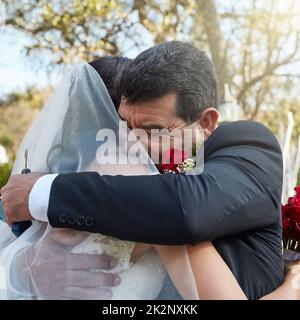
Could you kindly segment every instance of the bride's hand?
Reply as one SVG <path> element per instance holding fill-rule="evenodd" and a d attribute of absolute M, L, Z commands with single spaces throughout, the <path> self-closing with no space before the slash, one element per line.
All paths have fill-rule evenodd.
<path fill-rule="evenodd" d="M 289 262 L 286 266 L 287 272 L 285 278 L 284 285 L 285 285 L 291 288 L 291 293 L 293 297 L 293 300 L 300 300 L 300 260 L 297 261 L 291 262 Z"/>
<path fill-rule="evenodd" d="M 39 242 L 26 249 L 23 254 L 18 260 L 18 270 L 23 270 L 19 275 L 19 279 L 23 279 L 23 285 L 30 288 L 31 293 L 38 298 L 47 299 L 71 299 L 80 300 L 91 299 L 102 300 L 111 298 L 111 291 L 109 288 L 117 285 L 121 282 L 119 276 L 106 272 L 90 272 L 91 269 L 109 270 L 114 267 L 111 258 L 104 255 L 96 255 L 73 253 L 69 252 L 72 248 L 81 242 L 87 237 L 87 233 L 70 230 L 60 229 L 51 229 Z M 23 267 L 19 267 L 20 263 Z"/>

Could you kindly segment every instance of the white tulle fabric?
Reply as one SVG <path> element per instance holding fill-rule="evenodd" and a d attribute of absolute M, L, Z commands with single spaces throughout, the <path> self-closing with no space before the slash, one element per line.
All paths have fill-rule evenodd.
<path fill-rule="evenodd" d="M 147 165 L 113 165 L 107 164 L 99 165 L 99 160 L 96 156 L 97 150 L 101 144 L 95 137 L 99 129 L 108 128 L 117 133 L 119 129 L 119 118 L 104 84 L 97 72 L 89 64 L 80 64 L 72 68 L 64 77 L 52 95 L 27 133 L 18 151 L 13 170 L 13 174 L 20 173 L 24 165 L 24 153 L 27 148 L 29 156 L 28 165 L 31 170 L 53 173 L 96 171 L 100 174 L 113 175 L 117 174 L 128 175 L 135 175 L 158 174 L 156 167 L 150 160 L 144 149 L 141 153 L 146 160 Z M 61 249 L 67 253 L 106 254 L 117 259 L 118 264 L 112 272 L 118 273 L 122 280 L 120 285 L 113 288 L 113 299 L 156 299 L 162 287 L 168 272 L 173 282 L 181 295 L 185 299 L 199 299 L 195 282 L 189 261 L 186 246 L 151 246 L 136 259 L 132 261 L 132 254 L 136 242 L 124 241 L 106 235 L 96 234 L 87 234 L 80 243 L 75 246 Z M 18 238 L 14 237 L 7 225 L 1 222 L 0 227 L 0 265 L 5 274 L 2 278 L 1 290 L 1 297 L 7 299 L 62 299 L 61 292 L 66 285 L 72 281 L 70 274 L 61 274 L 61 288 L 53 287 L 52 277 L 57 277 L 55 268 L 49 268 L 43 272 L 35 272 L 40 262 L 41 257 L 47 256 L 47 250 L 52 252 L 55 245 L 51 239 L 51 233 L 54 229 L 48 224 L 34 221 L 32 226 Z M 117 149 L 118 157 L 123 151 L 124 140 Z M 44 277 L 44 287 L 40 287 L 41 277 Z M 30 251 L 33 246 L 39 250 Z M 34 252 L 33 258 L 28 252 Z"/>

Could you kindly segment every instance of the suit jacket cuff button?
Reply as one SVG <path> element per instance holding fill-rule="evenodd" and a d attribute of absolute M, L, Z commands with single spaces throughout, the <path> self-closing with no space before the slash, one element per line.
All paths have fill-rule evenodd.
<path fill-rule="evenodd" d="M 67 221 L 67 216 L 65 214 L 61 214 L 59 217 L 59 221 L 62 223 L 66 223 Z"/>
<path fill-rule="evenodd" d="M 89 217 L 91 216 L 87 217 L 86 217 L 85 221 L 85 225 L 89 227 L 93 225 L 94 224 L 94 220 L 93 217 Z"/>
<path fill-rule="evenodd" d="M 84 216 L 80 216 L 78 217 L 76 222 L 78 226 L 82 226 L 83 225 L 85 221 L 85 217 Z"/>
<path fill-rule="evenodd" d="M 75 224 L 76 220 L 74 216 L 70 216 L 68 219 L 68 223 L 72 225 Z"/>

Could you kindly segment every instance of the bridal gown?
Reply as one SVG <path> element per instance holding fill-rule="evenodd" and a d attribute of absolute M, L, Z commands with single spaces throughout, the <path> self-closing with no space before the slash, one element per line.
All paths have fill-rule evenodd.
<path fill-rule="evenodd" d="M 92 234 L 84 241 L 75 247 L 72 252 L 77 253 L 100 254 L 104 253 L 116 259 L 119 263 L 114 269 L 106 272 L 118 273 L 121 278 L 121 282 L 119 286 L 112 288 L 112 299 L 117 300 L 154 300 L 159 294 L 163 286 L 167 273 L 155 249 L 152 247 L 143 252 L 135 262 L 130 261 L 135 242 L 127 241 L 123 241 L 112 237 L 99 234 Z"/>
<path fill-rule="evenodd" d="M 157 298 L 162 288 L 167 276 L 167 272 L 161 261 L 159 256 L 155 249 L 151 247 L 144 252 L 140 254 L 138 258 L 131 262 L 131 255 L 136 242 L 124 241 L 112 237 L 99 234 L 91 234 L 82 242 L 72 249 L 72 253 L 99 254 L 106 254 L 112 257 L 118 261 L 117 265 L 114 269 L 108 270 L 101 270 L 101 272 L 105 272 L 118 273 L 121 279 L 120 285 L 111 288 L 113 300 L 152 300 Z M 34 296 L 22 295 L 6 291 L 6 281 L 4 268 L 0 267 L 0 299 L 40 299 L 40 296 Z M 9 244 L 14 242 L 15 238 L 7 224 L 0 220 L 0 229 L 1 235 L 0 250 L 6 247 L 9 249 Z M 96 272 L 99 270 L 92 270 Z"/>

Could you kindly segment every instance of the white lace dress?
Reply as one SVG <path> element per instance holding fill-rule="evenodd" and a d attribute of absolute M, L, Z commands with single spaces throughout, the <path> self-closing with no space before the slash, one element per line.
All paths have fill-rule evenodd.
<path fill-rule="evenodd" d="M 119 286 L 112 288 L 113 295 L 111 299 L 118 300 L 152 300 L 157 297 L 161 290 L 167 274 L 167 272 L 163 265 L 159 256 L 154 248 L 147 249 L 135 262 L 130 261 L 132 252 L 136 243 L 129 241 L 124 241 L 108 236 L 97 234 L 91 234 L 87 239 L 75 247 L 72 252 L 76 253 L 95 254 L 100 254 L 104 253 L 116 259 L 119 263 L 115 268 L 106 272 L 118 273 L 121 278 L 121 282 Z"/>

